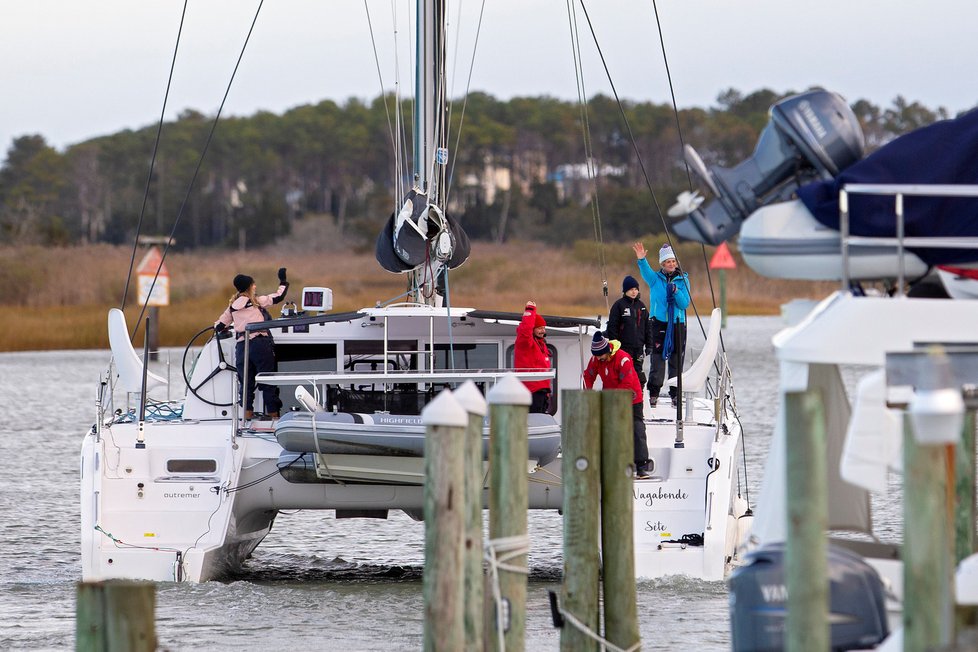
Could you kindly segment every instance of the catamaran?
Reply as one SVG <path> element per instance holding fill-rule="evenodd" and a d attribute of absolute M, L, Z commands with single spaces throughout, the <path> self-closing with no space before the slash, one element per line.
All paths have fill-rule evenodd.
<path fill-rule="evenodd" d="M 448 212 L 444 0 L 419 0 L 413 182 L 377 239 L 376 258 L 385 269 L 407 277 L 407 295 L 351 312 L 333 312 L 333 291 L 323 287 L 304 287 L 296 313 L 254 325 L 273 332 L 279 371 L 260 374 L 258 382 L 279 386 L 284 402 L 281 419 L 262 418 L 261 397 L 256 397 L 255 418 L 247 421 L 238 405 L 235 365 L 248 363 L 233 359 L 234 341 L 212 334 L 185 375 L 186 395 L 178 402 L 153 400 L 166 380 L 151 373 L 133 347 L 122 310 L 112 309 L 107 318 L 113 358 L 100 382 L 95 423 L 85 435 L 81 453 L 81 538 L 83 579 L 125 578 L 202 582 L 237 572 L 271 529 L 281 510 L 331 510 L 337 518 L 384 518 L 394 509 L 422 519 L 425 447 L 420 412 L 440 391 L 473 380 L 484 392 L 506 374 L 522 380 L 550 379 L 555 390 L 549 413 L 528 415 L 529 508 L 555 510 L 561 508 L 560 455 L 561 389 L 580 389 L 592 334 L 601 327 L 599 319 L 545 314 L 551 369 L 513 370 L 513 350 L 520 314 L 453 306 L 449 300 L 449 274 L 469 257 L 468 237 Z M 740 464 L 742 441 L 729 370 L 720 340 L 720 312 L 713 312 L 699 353 L 683 376 L 680 405 L 646 407 L 647 437 L 654 467 L 649 479 L 634 481 L 634 533 L 637 577 L 683 574 L 721 580 L 734 562 L 750 518 Z"/>

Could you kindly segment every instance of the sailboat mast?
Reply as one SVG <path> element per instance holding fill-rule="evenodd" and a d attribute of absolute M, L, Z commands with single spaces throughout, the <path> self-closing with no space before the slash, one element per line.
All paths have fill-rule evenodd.
<path fill-rule="evenodd" d="M 414 152 L 415 185 L 428 195 L 430 202 L 440 206 L 444 191 L 446 166 L 436 162 L 441 151 L 445 156 L 446 136 L 445 45 L 445 0 L 417 0 L 417 27 L 418 31 L 416 65 Z"/>

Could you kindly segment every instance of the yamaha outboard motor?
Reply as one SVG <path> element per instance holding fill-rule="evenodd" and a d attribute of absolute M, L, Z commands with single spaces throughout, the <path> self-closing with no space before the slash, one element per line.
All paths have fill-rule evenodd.
<path fill-rule="evenodd" d="M 704 200 L 695 193 L 684 192 L 668 213 L 672 216 L 688 216 L 673 229 L 681 237 L 716 246 L 736 235 L 743 220 L 761 206 L 788 199 L 798 187 L 812 181 L 828 180 L 864 156 L 864 136 L 856 117 L 842 96 L 822 90 L 814 90 L 783 99 L 771 107 L 769 122 L 762 131 L 752 156 L 732 168 L 705 165 L 694 149 L 687 145 L 684 153 L 688 164 L 715 197 L 704 209 L 698 208 Z"/>
<path fill-rule="evenodd" d="M 777 543 L 764 546 L 746 556 L 746 564 L 734 570 L 730 578 L 730 607 L 733 649 L 737 652 L 779 652 L 783 650 L 787 611 L 787 593 L 784 563 L 784 543 Z M 857 555 L 841 547 L 830 545 L 828 551 L 830 644 L 832 650 L 864 649 L 873 647 L 887 638 L 888 628 L 883 585 L 876 571 Z"/>

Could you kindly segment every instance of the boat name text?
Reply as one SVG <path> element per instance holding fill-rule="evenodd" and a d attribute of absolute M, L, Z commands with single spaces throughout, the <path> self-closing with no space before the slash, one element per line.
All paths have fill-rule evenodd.
<path fill-rule="evenodd" d="M 201 494 L 197 492 L 164 492 L 163 497 L 166 498 L 199 498 Z"/>
<path fill-rule="evenodd" d="M 681 489 L 673 491 L 667 491 L 661 486 L 653 491 L 644 491 L 637 489 L 633 489 L 633 495 L 635 499 L 644 501 L 645 505 L 650 507 L 654 506 L 654 501 L 659 500 L 675 500 L 679 501 L 686 500 L 690 495 Z"/>

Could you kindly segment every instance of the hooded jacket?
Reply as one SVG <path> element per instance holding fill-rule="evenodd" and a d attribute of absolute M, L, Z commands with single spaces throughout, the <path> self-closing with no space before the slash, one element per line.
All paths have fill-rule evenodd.
<path fill-rule="evenodd" d="M 516 339 L 514 349 L 514 368 L 519 369 L 551 369 L 550 355 L 545 338 L 536 338 L 533 333 L 537 315 L 535 306 L 526 306 L 522 319 L 516 330 Z M 529 392 L 552 388 L 549 378 L 541 380 L 523 381 Z"/>
<path fill-rule="evenodd" d="M 267 320 L 266 308 L 283 301 L 289 286 L 287 282 L 281 284 L 274 294 L 256 296 L 258 305 L 254 304 L 248 296 L 240 294 L 228 306 L 218 319 L 215 325 L 233 326 L 237 340 L 243 340 L 246 326 L 250 324 Z M 249 335 L 249 340 L 259 336 L 267 336 L 271 333 L 267 331 L 252 331 Z"/>
<path fill-rule="evenodd" d="M 616 340 L 610 340 L 612 352 L 611 358 L 606 362 L 592 356 L 583 374 L 583 381 L 586 389 L 591 389 L 600 375 L 603 389 L 631 389 L 633 393 L 632 404 L 642 403 L 643 397 L 643 391 L 631 357 L 628 353 L 621 349 L 621 343 Z"/>

